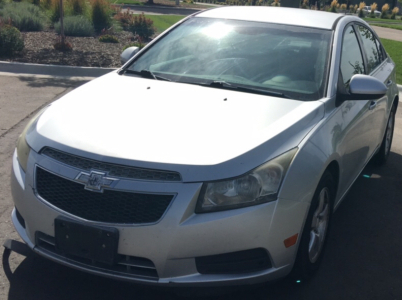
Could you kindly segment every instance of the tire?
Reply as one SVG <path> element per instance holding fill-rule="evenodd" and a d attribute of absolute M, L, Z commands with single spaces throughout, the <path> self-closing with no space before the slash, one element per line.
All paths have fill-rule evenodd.
<path fill-rule="evenodd" d="M 296 259 L 291 275 L 291 279 L 302 280 L 307 280 L 311 278 L 316 271 L 317 271 L 322 260 L 324 250 L 329 232 L 332 214 L 335 191 L 335 183 L 332 175 L 329 171 L 325 171 L 319 183 L 312 200 L 308 214 L 302 234 Z"/>
<path fill-rule="evenodd" d="M 375 162 L 380 165 L 385 164 L 389 156 L 392 143 L 394 129 L 395 123 L 395 114 L 396 110 L 394 105 L 391 110 L 390 116 L 389 116 L 385 133 L 380 147 L 378 152 L 375 156 Z"/>

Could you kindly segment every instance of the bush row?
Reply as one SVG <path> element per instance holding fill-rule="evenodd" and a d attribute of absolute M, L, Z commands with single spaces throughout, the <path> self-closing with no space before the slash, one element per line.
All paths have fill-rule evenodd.
<path fill-rule="evenodd" d="M 0 12 L 0 16 L 5 20 L 10 20 L 13 26 L 17 28 L 21 31 L 38 31 L 43 30 L 46 23 L 46 16 L 38 6 L 25 2 L 15 2 L 6 4 Z"/>
<path fill-rule="evenodd" d="M 64 18 L 63 26 L 64 24 L 64 34 L 67 36 L 88 37 L 93 35 L 94 33 L 94 28 L 92 24 L 89 20 L 82 16 L 68 16 Z M 55 29 L 58 34 L 60 34 L 61 30 L 61 26 L 60 21 L 56 23 L 55 24 Z"/>
<path fill-rule="evenodd" d="M 66 21 L 66 25 L 69 29 L 71 34 L 77 36 L 85 36 L 92 35 L 94 31 L 100 32 L 101 30 L 110 28 L 112 25 L 112 20 L 111 18 L 112 10 L 107 0 L 92 0 L 88 2 L 85 0 L 66 0 L 64 7 L 64 13 Z M 5 20 L 10 20 L 13 25 L 21 31 L 41 31 L 45 26 L 49 22 L 59 28 L 60 12 L 60 0 L 43 0 L 40 4 L 42 8 L 36 5 L 26 2 L 18 2 L 6 3 L 0 11 L 0 16 Z M 72 24 L 73 20 L 79 22 L 75 26 Z"/>

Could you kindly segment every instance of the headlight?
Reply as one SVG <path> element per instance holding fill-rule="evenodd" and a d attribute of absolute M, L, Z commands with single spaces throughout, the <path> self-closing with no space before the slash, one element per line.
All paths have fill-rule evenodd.
<path fill-rule="evenodd" d="M 28 131 L 31 127 L 45 110 L 48 106 L 47 107 L 43 109 L 32 118 L 24 129 L 20 136 L 19 137 L 17 143 L 17 157 L 19 162 L 22 169 L 26 172 L 29 154 L 30 152 L 30 148 L 26 141 L 26 135 Z"/>
<path fill-rule="evenodd" d="M 280 186 L 290 164 L 298 148 L 295 148 L 273 159 L 245 175 L 237 178 L 221 181 L 206 183 L 202 187 L 195 212 L 200 213 L 225 210 L 260 204 L 262 203 L 276 200 Z"/>

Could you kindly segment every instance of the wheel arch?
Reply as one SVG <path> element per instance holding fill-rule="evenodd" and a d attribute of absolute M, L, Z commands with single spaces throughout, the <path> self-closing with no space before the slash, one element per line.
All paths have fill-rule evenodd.
<path fill-rule="evenodd" d="M 398 108 L 399 99 L 399 95 L 396 95 L 393 102 L 392 107 L 395 107 L 395 114 Z"/>
<path fill-rule="evenodd" d="M 323 173 L 324 175 L 325 171 L 329 171 L 333 177 L 335 185 L 334 196 L 334 201 L 333 205 L 334 205 L 336 201 L 335 200 L 337 196 L 339 180 L 340 180 L 340 168 L 338 163 L 336 160 L 332 160 L 334 161 L 331 161 Z"/>

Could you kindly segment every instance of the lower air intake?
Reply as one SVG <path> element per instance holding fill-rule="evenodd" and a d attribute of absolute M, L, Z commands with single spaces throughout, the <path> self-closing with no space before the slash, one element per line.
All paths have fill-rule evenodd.
<path fill-rule="evenodd" d="M 254 249 L 209 256 L 198 257 L 195 259 L 198 272 L 202 274 L 224 274 L 245 273 L 258 271 L 268 269 L 272 267 L 267 251 L 261 248 Z"/>

